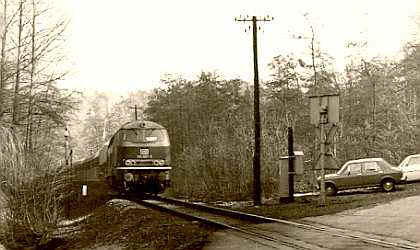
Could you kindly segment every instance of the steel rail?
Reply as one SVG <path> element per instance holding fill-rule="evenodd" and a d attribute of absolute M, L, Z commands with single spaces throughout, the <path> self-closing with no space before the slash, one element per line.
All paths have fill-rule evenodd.
<path fill-rule="evenodd" d="M 312 249 L 316 249 L 313 245 L 307 247 L 294 243 L 295 239 L 289 238 L 289 240 L 283 240 L 266 235 L 262 232 L 248 230 L 240 227 L 227 224 L 222 222 L 199 216 L 186 213 L 173 209 L 167 207 L 161 204 L 155 203 L 153 202 L 157 200 L 142 200 L 137 202 L 142 205 L 178 216 L 184 218 L 188 220 L 198 221 L 202 223 L 222 229 L 228 229 L 234 232 L 239 233 L 239 236 L 246 239 L 265 246 L 270 247 L 274 249 L 284 249 L 284 247 L 288 247 L 292 249 L 303 249 L 307 250 Z M 182 205 L 176 204 L 180 206 L 185 206 L 185 204 Z"/>

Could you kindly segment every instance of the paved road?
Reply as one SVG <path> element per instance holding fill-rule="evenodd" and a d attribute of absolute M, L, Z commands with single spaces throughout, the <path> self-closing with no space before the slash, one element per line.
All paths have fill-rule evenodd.
<path fill-rule="evenodd" d="M 414 196 L 392 201 L 392 202 L 365 209 L 362 208 L 349 210 L 333 215 L 329 215 L 307 218 L 306 220 L 336 227 L 376 234 L 403 239 L 419 243 L 420 245 L 420 196 Z"/>
<path fill-rule="evenodd" d="M 348 210 L 337 214 L 314 217 L 309 217 L 299 221 L 315 225 L 325 225 L 340 229 L 345 229 L 346 232 L 362 235 L 366 238 L 370 236 L 375 239 L 380 239 L 387 241 L 402 243 L 407 243 L 420 249 L 420 196 L 413 196 L 368 208 L 363 208 Z M 284 233 L 303 240 L 300 242 L 308 242 L 321 249 L 384 249 L 383 247 L 372 245 L 363 245 L 362 243 L 354 245 L 348 245 L 343 238 L 324 238 L 311 232 L 305 233 L 301 231 L 298 234 L 288 231 Z M 219 231 L 212 236 L 211 241 L 205 248 L 209 250 L 216 249 L 273 249 L 273 248 L 259 245 L 253 241 L 245 240 L 234 233 L 225 231 Z M 282 225 L 274 223 L 272 224 L 264 224 L 263 227 L 279 232 L 285 228 Z M 284 249 L 293 249 L 293 247 L 284 247 Z"/>

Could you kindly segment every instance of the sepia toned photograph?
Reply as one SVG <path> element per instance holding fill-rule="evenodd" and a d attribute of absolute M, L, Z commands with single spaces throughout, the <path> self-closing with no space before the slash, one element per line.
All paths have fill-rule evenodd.
<path fill-rule="evenodd" d="M 420 249 L 420 0 L 358 0 L 295 0 L 229 1 L 155 0 L 0 0 L 0 250 L 107 250 L 166 249 L 170 250 L 361 249 Z"/>

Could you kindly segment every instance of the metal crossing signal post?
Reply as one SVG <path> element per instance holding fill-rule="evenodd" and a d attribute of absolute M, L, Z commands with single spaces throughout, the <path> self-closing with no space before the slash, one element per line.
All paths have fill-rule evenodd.
<path fill-rule="evenodd" d="M 69 147 L 69 132 L 66 126 L 64 131 L 65 145 L 65 162 L 66 168 L 69 164 L 69 153 L 68 155 Z"/>
<path fill-rule="evenodd" d="M 66 125 L 64 132 L 65 146 L 64 144 L 65 152 L 65 165 L 67 173 L 69 173 L 70 170 L 71 172 L 71 166 L 70 164 L 72 163 L 72 151 L 69 146 L 69 137 L 70 135 L 67 127 Z M 66 200 L 65 208 L 67 216 L 68 218 L 69 216 L 70 208 L 69 199 L 68 197 Z M 69 182 L 70 180 L 70 174 L 68 174 L 67 179 Z M 68 153 L 69 151 L 70 148 L 70 153 Z M 70 169 L 68 168 L 69 166 L 70 165 Z"/>
<path fill-rule="evenodd" d="M 320 154 L 321 173 L 320 192 L 320 206 L 324 206 L 326 201 L 325 186 L 325 163 L 324 159 L 325 153 L 325 145 L 324 140 L 323 142 L 325 136 L 324 133 L 324 124 L 328 123 L 327 116 L 328 107 L 321 107 L 320 114 L 320 124 L 319 122 L 320 130 L 320 139 L 321 137 Z"/>
<path fill-rule="evenodd" d="M 261 205 L 261 192 L 260 169 L 260 149 L 261 139 L 260 141 L 261 134 L 260 123 L 259 96 L 259 88 L 258 67 L 257 44 L 257 22 L 261 22 L 272 21 L 274 18 L 268 16 L 263 18 L 259 19 L 255 16 L 251 18 L 247 17 L 243 17 L 235 18 L 235 21 L 242 22 L 252 22 L 253 28 L 253 45 L 254 67 L 254 109 L 255 131 L 254 129 L 255 137 L 255 148 L 253 161 L 254 183 L 254 206 L 258 206 Z"/>
<path fill-rule="evenodd" d="M 320 141 L 320 152 L 319 163 L 321 167 L 320 194 L 320 205 L 324 206 L 326 201 L 325 184 L 325 143 L 331 143 L 327 140 L 331 140 L 336 130 L 336 125 L 339 121 L 339 94 L 323 94 L 319 95 L 310 96 L 310 101 L 311 123 L 320 129 L 320 133 L 319 137 Z M 325 128 L 328 124 L 332 125 L 328 134 L 327 139 L 326 137 Z"/>
<path fill-rule="evenodd" d="M 290 127 L 288 129 L 288 169 L 289 189 L 289 197 L 288 195 L 289 202 L 293 202 L 294 200 L 294 180 L 295 168 L 294 164 L 295 160 L 295 155 L 293 149 L 294 145 L 293 144 L 293 129 L 294 128 Z"/>

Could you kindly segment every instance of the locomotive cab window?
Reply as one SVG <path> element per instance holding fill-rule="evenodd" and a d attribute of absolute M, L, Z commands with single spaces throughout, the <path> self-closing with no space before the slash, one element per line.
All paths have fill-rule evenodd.
<path fill-rule="evenodd" d="M 126 141 L 137 142 L 141 142 L 145 143 L 150 142 L 160 142 L 165 140 L 167 136 L 166 130 L 162 129 L 128 129 L 122 131 L 122 139 Z"/>

